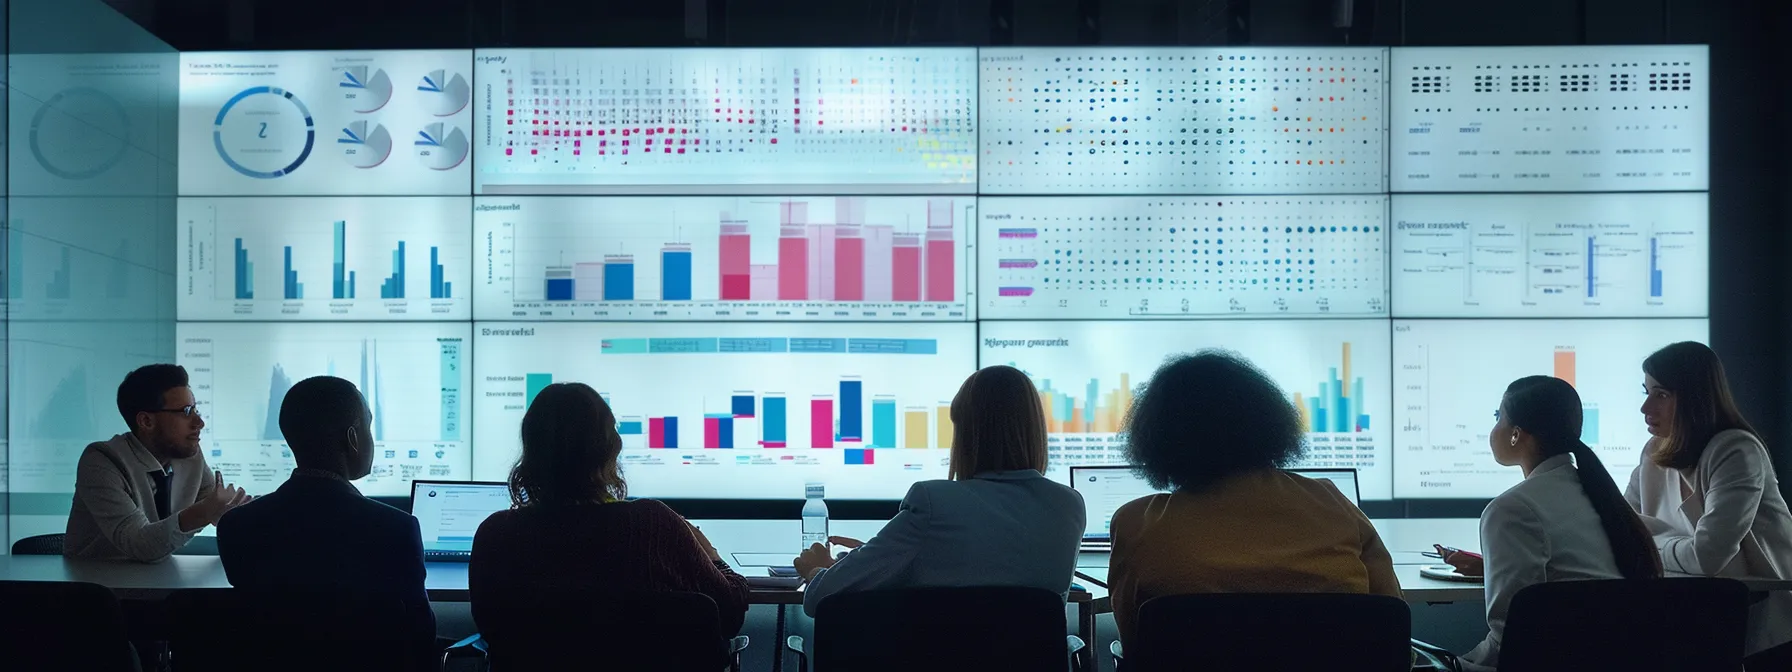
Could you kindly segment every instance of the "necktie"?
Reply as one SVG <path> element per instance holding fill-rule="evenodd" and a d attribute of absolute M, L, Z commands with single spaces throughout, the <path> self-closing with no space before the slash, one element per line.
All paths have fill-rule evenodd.
<path fill-rule="evenodd" d="M 149 473 L 154 485 L 154 501 L 157 515 L 156 520 L 163 520 L 169 516 L 171 505 L 171 495 L 169 486 L 170 474 L 161 470 L 154 470 Z"/>

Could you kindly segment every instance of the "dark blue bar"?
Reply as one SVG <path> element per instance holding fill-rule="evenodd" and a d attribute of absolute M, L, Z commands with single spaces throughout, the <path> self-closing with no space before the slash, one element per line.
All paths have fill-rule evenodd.
<path fill-rule="evenodd" d="M 862 381 L 850 380 L 842 380 L 839 386 L 840 405 L 838 411 L 840 415 L 839 428 L 839 440 L 863 440 L 862 421 Z"/>
<path fill-rule="evenodd" d="M 574 293 L 574 280 L 569 278 L 562 279 L 546 279 L 545 297 L 547 301 L 569 301 L 573 299 Z"/>

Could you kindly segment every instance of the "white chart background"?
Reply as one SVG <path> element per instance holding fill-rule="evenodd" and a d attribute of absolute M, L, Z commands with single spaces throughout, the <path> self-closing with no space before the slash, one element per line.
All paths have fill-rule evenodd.
<path fill-rule="evenodd" d="M 636 194 L 849 193 L 965 194 L 976 192 L 976 50 L 968 48 L 920 49 L 639 49 L 479 50 L 477 54 L 481 118 L 477 134 L 477 194 L 584 193 Z"/>
<path fill-rule="evenodd" d="M 1334 366 L 1343 378 L 1342 350 L 1350 342 L 1350 378 L 1362 378 L 1365 398 L 1358 412 L 1370 415 L 1370 431 L 1362 433 L 1308 433 L 1311 447 L 1306 467 L 1354 467 L 1359 469 L 1364 499 L 1388 499 L 1392 489 L 1391 440 L 1389 404 L 1389 333 L 1387 320 L 1250 320 L 1191 322 L 989 322 L 981 325 L 980 363 L 985 366 L 1010 363 L 1029 373 L 1042 388 L 1048 379 L 1053 389 L 1076 397 L 1080 407 L 1092 379 L 1100 393 L 1143 386 L 1167 356 L 1210 348 L 1229 349 L 1249 359 L 1275 380 L 1287 396 L 1314 397 Z M 1051 476 L 1066 480 L 1068 466 L 1123 464 L 1118 437 L 1111 433 L 1053 434 Z M 1120 386 L 1121 374 L 1128 374 L 1128 386 Z"/>
<path fill-rule="evenodd" d="M 1707 321 L 1702 319 L 1675 320 L 1398 320 L 1394 321 L 1396 498 L 1486 498 L 1496 496 L 1523 478 L 1517 467 L 1501 467 L 1493 460 L 1487 438 L 1505 389 L 1514 380 L 1529 375 L 1555 375 L 1555 352 L 1572 349 L 1575 382 L 1586 409 L 1597 409 L 1597 440 L 1589 442 L 1618 482 L 1623 483 L 1637 463 L 1648 434 L 1638 411 L 1643 400 L 1641 363 L 1650 353 L 1672 342 L 1707 339 Z"/>
<path fill-rule="evenodd" d="M 1372 193 L 1385 191 L 1385 98 L 1387 50 L 1379 48 L 1263 49 L 1163 48 L 980 48 L 980 194 L 1165 194 Z"/>
<path fill-rule="evenodd" d="M 178 362 L 189 369 L 195 394 L 205 413 L 204 453 L 211 466 L 224 471 L 226 479 L 257 495 L 270 491 L 286 480 L 293 463 L 284 440 L 269 440 L 267 429 L 278 425 L 276 367 L 289 385 L 316 375 L 334 375 L 355 382 L 373 409 L 375 433 L 384 432 L 377 443 L 373 474 L 355 483 L 367 495 L 408 496 L 408 483 L 413 479 L 457 480 L 470 478 L 468 397 L 472 394 L 470 326 L 465 322 L 418 324 L 366 323 L 299 324 L 183 323 L 177 326 Z M 450 368 L 444 347 L 458 348 L 459 367 Z M 367 380 L 362 380 L 363 348 L 369 348 Z"/>
<path fill-rule="evenodd" d="M 268 197 L 260 198 L 179 198 L 179 318 L 183 320 L 331 320 L 465 320 L 471 316 L 471 197 Z M 345 284 L 353 271 L 355 299 L 333 299 L 334 222 L 344 221 Z M 253 300 L 235 300 L 235 239 L 241 237 L 253 268 Z M 405 299 L 381 299 L 381 286 L 394 271 L 392 255 L 401 240 L 405 242 Z M 303 300 L 283 299 L 284 247 L 293 246 L 293 265 L 303 286 Z M 430 247 L 435 247 L 451 297 L 431 299 Z"/>
<path fill-rule="evenodd" d="M 1707 194 L 1700 193 L 1631 194 L 1401 195 L 1393 196 L 1393 311 L 1399 317 L 1707 317 L 1708 310 L 1709 230 Z M 1651 241 L 1661 278 L 1660 296 L 1651 295 Z M 1593 296 L 1588 296 L 1588 237 L 1595 239 Z"/>
<path fill-rule="evenodd" d="M 873 465 L 845 465 L 845 443 L 830 449 L 810 448 L 810 400 L 817 395 L 838 399 L 839 382 L 845 376 L 859 376 L 863 386 L 861 415 L 868 448 L 872 430 L 871 399 L 894 394 L 897 407 L 897 446 L 908 440 L 901 413 L 913 406 L 929 410 L 929 433 L 934 432 L 936 407 L 949 405 L 963 380 L 976 367 L 975 326 L 970 324 L 898 325 L 836 324 L 695 324 L 479 323 L 475 372 L 479 390 L 475 405 L 475 478 L 501 481 L 519 456 L 518 432 L 526 409 L 527 373 L 551 373 L 555 382 L 585 382 L 608 398 L 619 420 L 647 423 L 649 417 L 678 416 L 680 448 L 646 449 L 645 435 L 625 437 L 622 465 L 631 495 L 650 497 L 796 498 L 807 482 L 823 482 L 831 499 L 899 499 L 914 481 L 945 477 L 949 451 L 930 440 L 928 449 L 876 449 Z M 703 353 L 599 354 L 606 339 L 713 338 L 934 339 L 938 354 L 749 353 Z M 735 449 L 703 449 L 703 414 L 730 412 L 733 394 L 785 393 L 787 448 L 758 448 L 754 443 L 762 435 L 759 421 L 735 421 Z"/>
<path fill-rule="evenodd" d="M 762 197 L 478 197 L 474 222 L 477 239 L 485 243 L 476 294 L 478 319 L 679 321 L 684 320 L 769 320 L 792 321 L 848 320 L 966 321 L 974 317 L 969 295 L 976 262 L 972 239 L 977 200 L 970 197 Z M 720 301 L 720 235 L 722 218 L 745 225 L 751 237 L 751 263 L 757 265 L 779 263 L 782 211 L 801 208 L 809 225 L 834 224 L 838 207 L 848 200 L 860 201 L 866 241 L 864 303 L 818 300 L 833 287 L 808 293 L 809 301 Z M 920 235 L 925 256 L 930 201 L 949 211 L 954 242 L 952 302 L 891 302 L 891 257 L 875 260 L 870 240 L 873 227 L 891 227 L 896 232 Z M 545 302 L 545 270 L 551 266 L 570 268 L 577 264 L 601 264 L 607 255 L 632 254 L 634 301 L 584 300 L 579 296 L 602 294 L 584 283 L 599 283 L 601 274 L 576 279 L 575 300 Z M 662 251 L 669 242 L 687 244 L 691 252 L 691 301 L 662 301 Z M 834 273 L 820 270 L 833 267 L 834 248 L 816 243 L 807 247 L 809 288 Z M 880 277 L 885 301 L 871 301 L 877 284 Z M 923 255 L 921 273 L 925 281 L 927 267 Z"/>
<path fill-rule="evenodd" d="M 979 246 L 980 315 L 986 318 L 1083 319 L 1308 316 L 1370 316 L 1386 314 L 1387 196 L 1212 197 L 1001 197 L 980 199 Z"/>
<path fill-rule="evenodd" d="M 179 194 L 189 195 L 467 195 L 471 166 L 469 138 L 472 54 L 464 49 L 435 51 L 195 52 L 181 54 L 179 158 Z M 286 93 L 257 93 L 230 104 L 234 97 L 255 87 L 272 87 Z M 307 120 L 294 98 L 309 112 L 312 138 L 309 154 L 304 153 Z M 256 177 L 234 168 L 222 158 L 226 154 L 250 172 L 271 176 Z M 350 75 L 363 82 L 365 89 L 342 85 Z M 221 128 L 216 121 L 228 105 Z M 352 134 L 364 142 L 345 142 Z M 389 87 L 389 99 L 377 107 Z"/>
<path fill-rule="evenodd" d="M 1393 50 L 1391 175 L 1394 192 L 1706 190 L 1709 180 L 1709 54 L 1706 45 L 1569 47 L 1403 48 Z"/>

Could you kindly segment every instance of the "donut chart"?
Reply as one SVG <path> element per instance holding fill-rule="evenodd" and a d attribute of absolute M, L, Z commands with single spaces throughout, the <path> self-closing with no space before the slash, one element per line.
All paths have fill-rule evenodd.
<path fill-rule="evenodd" d="M 471 86 L 463 75 L 439 69 L 431 72 L 420 80 L 416 90 L 424 94 L 425 106 L 434 117 L 445 117 L 452 116 L 465 109 L 470 101 L 471 93 Z"/>
<path fill-rule="evenodd" d="M 390 155 L 393 143 L 390 134 L 383 125 L 364 120 L 352 122 L 342 129 L 342 136 L 337 140 L 338 145 L 349 164 L 362 169 L 374 168 L 383 163 Z"/>
<path fill-rule="evenodd" d="M 45 171 L 60 178 L 73 180 L 88 179 L 103 173 L 124 158 L 130 139 L 129 122 L 124 108 L 110 96 L 92 87 L 75 87 L 58 92 L 40 107 L 31 120 L 28 143 L 34 159 Z M 94 127 L 102 128 L 108 132 L 92 133 Z"/>
<path fill-rule="evenodd" d="M 273 86 L 257 86 L 240 91 L 221 107 L 213 122 L 213 144 L 220 158 L 235 171 L 251 178 L 276 179 L 301 167 L 315 146 L 315 122 L 306 105 L 289 91 Z"/>
<path fill-rule="evenodd" d="M 460 165 L 468 155 L 470 144 L 463 130 L 438 122 L 429 125 L 419 132 L 414 144 L 418 158 L 427 168 L 440 171 L 450 170 Z"/>
<path fill-rule="evenodd" d="M 391 79 L 383 69 L 366 66 L 353 66 L 342 69 L 338 88 L 355 113 L 369 113 L 381 109 L 391 100 L 394 89 Z"/>

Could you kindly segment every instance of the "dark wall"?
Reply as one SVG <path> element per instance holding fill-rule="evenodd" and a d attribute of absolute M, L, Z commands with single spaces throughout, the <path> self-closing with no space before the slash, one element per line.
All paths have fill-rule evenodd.
<path fill-rule="evenodd" d="M 1712 51 L 1712 346 L 1724 357 L 1743 408 L 1756 422 L 1779 461 L 1779 473 L 1792 475 L 1792 415 L 1782 411 L 1792 399 L 1792 360 L 1783 347 L 1792 332 L 1787 296 L 1792 290 L 1792 221 L 1792 189 L 1785 161 L 1788 90 L 1781 68 L 1792 60 L 1778 45 L 1792 41 L 1792 23 L 1769 0 L 527 0 L 107 0 L 182 51 L 244 49 L 456 48 L 500 46 L 813 46 L 1071 44 L 1248 45 L 1526 45 L 1710 43 Z"/>

